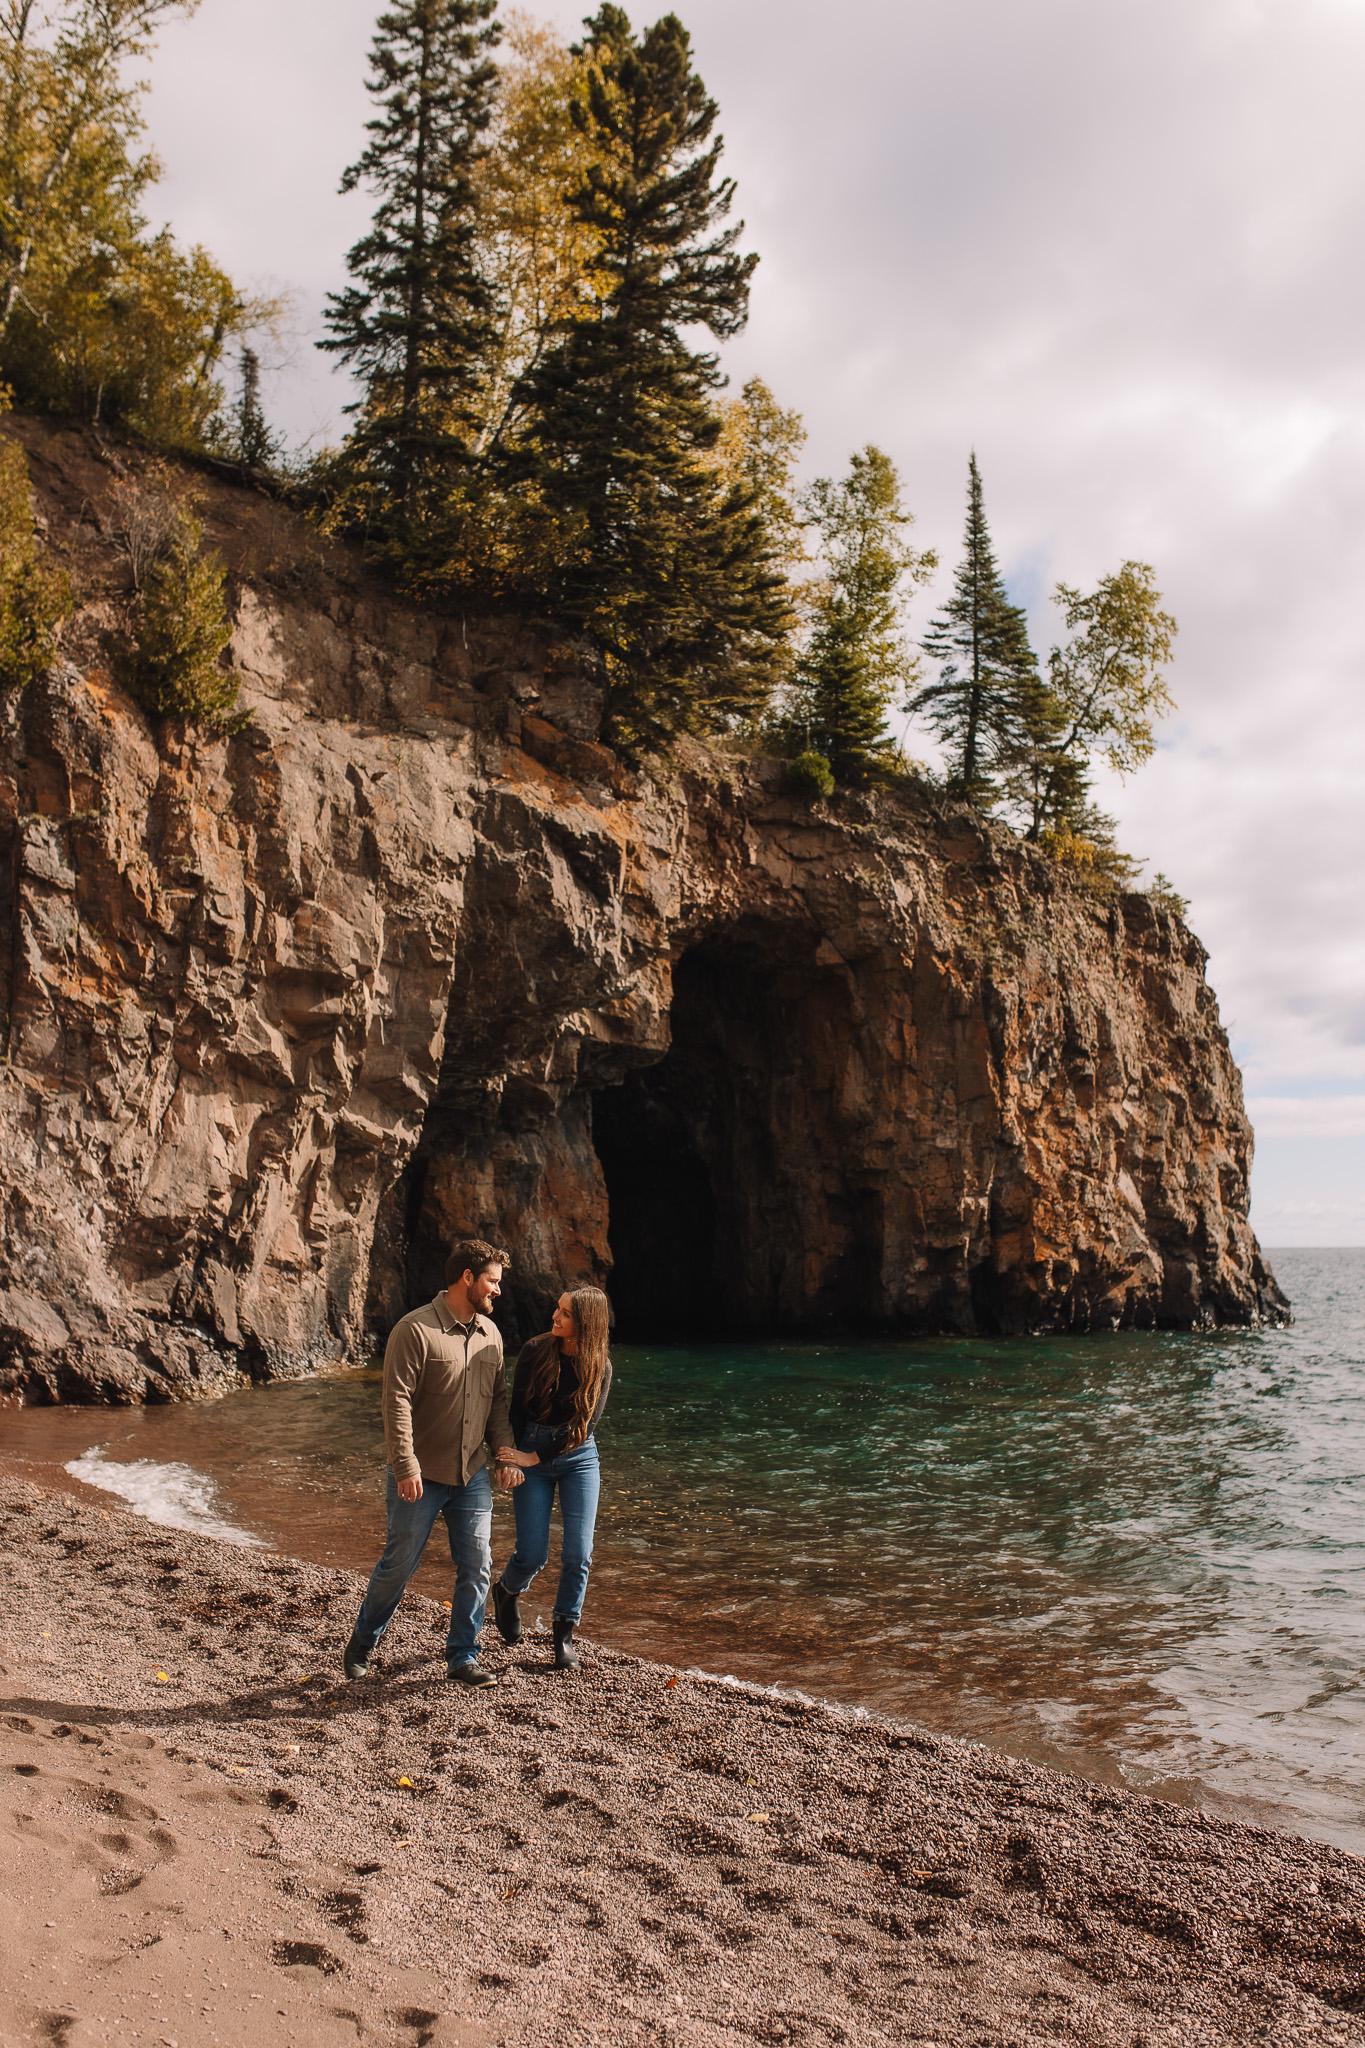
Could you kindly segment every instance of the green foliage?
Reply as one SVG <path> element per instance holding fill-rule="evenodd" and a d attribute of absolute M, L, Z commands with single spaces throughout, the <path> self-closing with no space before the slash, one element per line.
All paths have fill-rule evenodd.
<path fill-rule="evenodd" d="M 478 432 L 480 371 L 490 343 L 489 292 L 478 263 L 475 173 L 491 113 L 497 73 L 487 53 L 498 38 L 494 0 L 402 0 L 377 22 L 368 88 L 379 107 L 364 154 L 343 174 L 343 193 L 363 183 L 378 199 L 370 231 L 348 253 L 353 285 L 328 300 L 329 337 L 320 344 L 356 369 L 366 391 L 346 453 L 350 486 L 379 550 L 402 562 L 440 533 L 453 476 L 468 459 Z"/>
<path fill-rule="evenodd" d="M 1171 658 L 1178 625 L 1161 609 L 1151 566 L 1130 560 L 1088 595 L 1059 583 L 1053 599 L 1062 609 L 1071 640 L 1051 652 L 1047 693 L 1048 727 L 1028 772 L 1029 837 L 1074 815 L 1087 798 L 1089 757 L 1098 751 L 1120 776 L 1127 776 L 1150 758 L 1155 749 L 1154 721 L 1174 707 L 1162 674 Z"/>
<path fill-rule="evenodd" d="M 1120 776 L 1128 776 L 1155 751 L 1154 721 L 1174 706 L 1161 673 L 1171 658 L 1177 622 L 1162 610 L 1151 567 L 1130 560 L 1088 595 L 1061 583 L 1054 594 L 1072 636 L 1064 648 L 1052 648 L 1046 685 L 1035 693 L 1026 735 L 1008 766 L 1006 789 L 1031 840 L 1074 826 L 1089 804 L 1090 760 L 1098 752 Z"/>
<path fill-rule="evenodd" d="M 900 480 L 894 464 L 882 450 L 870 445 L 853 456 L 846 479 L 818 479 L 803 497 L 804 518 L 819 531 L 823 573 L 811 600 L 812 622 L 808 640 L 796 663 L 785 722 L 828 760 L 840 781 L 863 780 L 877 763 L 888 763 L 894 747 L 884 716 L 898 688 L 905 688 L 917 672 L 917 661 L 903 637 L 903 610 L 911 590 L 926 579 L 936 565 L 936 555 L 912 549 L 902 536 L 914 520 L 902 509 Z"/>
<path fill-rule="evenodd" d="M 1090 804 L 1078 805 L 1074 815 L 1037 834 L 1042 849 L 1058 865 L 1069 870 L 1075 878 L 1099 894 L 1108 895 L 1135 887 L 1142 865 L 1120 850 L 1115 840 L 1116 821 Z"/>
<path fill-rule="evenodd" d="M 225 571 L 218 557 L 204 550 L 202 525 L 183 501 L 176 509 L 164 547 L 147 574 L 137 609 L 133 640 L 124 663 L 134 695 L 150 714 L 190 721 L 213 731 L 236 732 L 246 723 L 245 715 L 234 712 L 238 685 L 231 671 L 221 667 L 221 658 L 232 636 L 224 598 Z"/>
<path fill-rule="evenodd" d="M 826 798 L 832 793 L 836 781 L 829 760 L 823 755 L 814 751 L 804 751 L 787 764 L 784 777 L 784 786 L 792 794 L 812 798 Z"/>
<path fill-rule="evenodd" d="M 1090 596 L 1061 583 L 1054 594 L 1071 637 L 1065 648 L 1053 648 L 1049 666 L 1050 687 L 1066 721 L 1063 751 L 1082 748 L 1101 752 L 1118 775 L 1127 776 L 1150 758 L 1155 749 L 1154 720 L 1175 708 L 1161 673 L 1171 660 L 1178 627 L 1173 617 L 1162 612 L 1151 566 L 1127 560 L 1117 573 L 1103 578 Z"/>
<path fill-rule="evenodd" d="M 542 358 L 555 335 L 576 319 L 595 317 L 600 288 L 607 283 L 594 270 L 600 236 L 575 211 L 568 196 L 582 183 L 596 154 L 591 136 L 574 118 L 574 104 L 586 90 L 589 59 L 571 50 L 555 30 L 517 10 L 505 21 L 497 94 L 485 152 L 474 165 L 476 257 L 495 311 L 482 370 L 476 448 L 481 457 L 495 458 L 504 437 L 516 428 L 519 411 L 513 395 Z"/>
<path fill-rule="evenodd" d="M 939 679 L 916 692 L 905 707 L 912 714 L 924 716 L 949 756 L 949 788 L 969 801 L 988 806 L 999 796 L 999 770 L 1015 763 L 1022 751 L 1039 743 L 1047 712 L 1023 610 L 1010 602 L 994 554 L 985 515 L 980 474 L 974 453 L 969 462 L 969 486 L 964 555 L 955 578 L 953 596 L 933 622 L 923 644 L 924 652 L 939 665 Z"/>
<path fill-rule="evenodd" d="M 560 319 L 549 346 L 514 393 L 519 422 L 504 471 L 537 514 L 540 544 L 529 549 L 539 602 L 592 635 L 608 658 L 607 732 L 630 749 L 658 744 L 679 731 L 713 729 L 753 713 L 766 701 L 789 616 L 784 581 L 771 555 L 755 488 L 726 488 L 714 460 L 721 429 L 712 397 L 721 381 L 715 356 L 689 348 L 682 331 L 702 327 L 723 339 L 743 327 L 755 258 L 735 252 L 739 228 L 721 226 L 732 205 L 733 185 L 716 179 L 722 144 L 710 140 L 718 110 L 692 68 L 689 39 L 675 16 L 666 16 L 637 39 L 622 9 L 608 4 L 588 24 L 583 88 L 572 113 L 588 145 L 583 176 L 570 195 L 571 210 L 593 241 L 594 306 L 589 316 Z"/>
<path fill-rule="evenodd" d="M 795 466 L 808 435 L 800 413 L 780 407 L 768 384 L 756 376 L 746 382 L 737 398 L 721 400 L 717 408 L 721 426 L 713 457 L 715 469 L 724 489 L 751 497 L 754 510 L 762 525 L 764 544 L 769 559 L 791 579 L 809 559 L 805 539 L 806 522 L 795 485 Z"/>
<path fill-rule="evenodd" d="M 22 449 L 6 436 L 0 436 L 0 689 L 16 693 L 41 676 L 53 660 L 58 626 L 70 608 L 71 592 L 65 576 L 48 568 L 40 559 L 36 537 L 27 465 Z"/>
<path fill-rule="evenodd" d="M 278 310 L 264 303 L 248 303 L 202 248 L 183 252 L 166 232 L 150 236 L 139 203 L 159 170 L 154 158 L 140 152 L 139 86 L 125 80 L 129 63 L 146 54 L 161 21 L 193 11 L 197 0 L 60 0 L 41 16 L 30 0 L 0 0 L 0 369 L 23 402 L 119 424 L 164 444 L 201 448 L 212 439 L 223 394 L 213 374 L 229 337 Z"/>

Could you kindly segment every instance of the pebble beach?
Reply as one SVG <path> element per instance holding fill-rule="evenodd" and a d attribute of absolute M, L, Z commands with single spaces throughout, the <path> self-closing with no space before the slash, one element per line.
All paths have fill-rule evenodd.
<path fill-rule="evenodd" d="M 410 1594 L 364 1681 L 344 1683 L 339 1658 L 362 1587 L 356 1575 L 152 1525 L 96 1499 L 0 1477 L 6 1567 L 0 1601 L 1 2044 L 432 2043 L 451 2048 L 644 2048 L 972 2043 L 991 2048 L 1365 2041 L 1365 1863 L 1343 1851 L 1083 1781 L 866 1713 L 625 1656 L 587 1635 L 582 1675 L 556 1674 L 543 1631 L 506 1650 L 489 1628 L 482 1654 L 498 1683 L 472 1695 L 445 1678 L 441 1605 Z"/>

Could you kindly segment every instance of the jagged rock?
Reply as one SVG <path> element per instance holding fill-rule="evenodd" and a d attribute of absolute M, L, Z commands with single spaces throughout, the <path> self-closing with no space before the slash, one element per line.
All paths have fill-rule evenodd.
<path fill-rule="evenodd" d="M 1246 1223 L 1251 1132 L 1197 939 L 1143 896 L 1097 899 L 979 816 L 912 789 L 812 804 L 782 795 L 779 766 L 688 746 L 667 775 L 634 772 L 597 741 L 601 688 L 589 659 L 533 623 L 406 613 L 274 503 L 218 483 L 203 487 L 207 525 L 235 573 L 234 659 L 251 725 L 231 740 L 154 727 L 109 677 L 101 639 L 120 602 L 122 568 L 91 519 L 113 461 L 138 460 L 73 430 L 21 422 L 51 541 L 76 575 L 84 599 L 49 678 L 4 708 L 0 757 L 0 967 L 10 994 L 0 1110 L 0 1399 L 121 1401 L 197 1395 L 353 1354 L 437 1284 L 449 1237 L 468 1228 L 503 1234 L 515 1253 L 505 1303 L 513 1336 L 539 1325 L 564 1281 L 610 1275 L 625 1330 L 1026 1330 L 1253 1320 L 1285 1306 Z"/>

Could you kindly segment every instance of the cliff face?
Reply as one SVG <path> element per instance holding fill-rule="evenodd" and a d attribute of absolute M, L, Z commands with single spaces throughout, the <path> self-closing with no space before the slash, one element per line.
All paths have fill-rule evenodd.
<path fill-rule="evenodd" d="M 845 796 L 814 807 L 782 796 L 778 766 L 691 748 L 665 780 L 632 773 L 595 742 L 598 695 L 590 668 L 540 627 L 405 613 L 264 498 L 206 485 L 207 528 L 236 571 L 234 659 L 252 724 L 231 741 L 155 730 L 112 681 L 101 649 L 124 583 L 100 510 L 122 452 L 31 422 L 22 426 L 48 535 L 84 594 L 50 678 L 4 709 L 0 742 L 0 975 L 9 995 L 0 1112 L 0 1399 L 136 1401 L 197 1394 L 350 1354 L 439 1284 L 444 1245 L 463 1228 L 502 1235 L 515 1256 L 506 1300 L 513 1335 L 537 1326 L 565 1281 L 609 1277 L 625 1334 L 825 1329 L 1003 1331 L 1250 1320 L 1284 1306 L 1246 1223 L 1250 1131 L 1198 941 L 1139 895 L 1101 904 L 979 817 L 918 795 Z"/>

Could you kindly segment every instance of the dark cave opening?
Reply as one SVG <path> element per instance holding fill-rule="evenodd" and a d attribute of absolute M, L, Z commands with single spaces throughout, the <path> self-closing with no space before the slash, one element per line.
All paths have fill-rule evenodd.
<path fill-rule="evenodd" d="M 663 1063 L 593 1097 L 593 1138 L 608 1190 L 613 1270 L 609 1285 L 617 1333 L 625 1340 L 697 1339 L 717 1335 L 725 1324 L 716 1292 L 716 1203 L 709 1164 L 697 1146 L 697 1133 L 686 1111 L 684 1081 L 670 1053 Z"/>
<path fill-rule="evenodd" d="M 610 1284 L 618 1330 L 623 1340 L 701 1340 L 773 1329 L 780 1319 L 781 1271 L 791 1249 L 791 1191 L 782 1187 L 784 1078 L 801 1062 L 792 1027 L 805 965 L 794 975 L 762 940 L 731 937 L 694 946 L 674 965 L 670 1050 L 662 1060 L 593 1095 L 592 1141 L 606 1184 L 613 1269 Z"/>
<path fill-rule="evenodd" d="M 864 1126 L 874 1082 L 866 1072 L 857 977 L 840 958 L 817 959 L 818 934 L 762 927 L 707 938 L 674 964 L 670 1049 L 663 1059 L 592 1095 L 592 1141 L 606 1185 L 612 1269 L 610 1288 L 622 1341 L 864 1334 L 908 1325 L 888 1299 L 886 1247 L 905 1222 L 879 1159 L 867 1157 Z"/>

